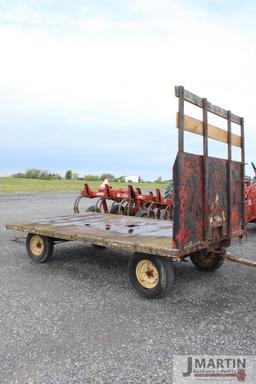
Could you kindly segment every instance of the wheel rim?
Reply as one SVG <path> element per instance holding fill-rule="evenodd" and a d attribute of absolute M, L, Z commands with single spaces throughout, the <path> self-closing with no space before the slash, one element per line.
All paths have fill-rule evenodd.
<path fill-rule="evenodd" d="M 204 264 L 206 265 L 210 265 L 211 264 L 215 261 L 216 257 L 216 253 L 215 255 L 213 252 L 208 253 L 210 254 L 204 255 L 199 256 L 200 261 Z"/>
<path fill-rule="evenodd" d="M 34 235 L 30 240 L 30 249 L 33 255 L 37 257 L 41 255 L 43 253 L 44 247 L 44 243 L 41 237 L 37 235 Z"/>
<path fill-rule="evenodd" d="M 159 274 L 157 269 L 155 265 L 149 260 L 144 259 L 139 262 L 136 267 L 136 276 L 140 284 L 145 288 L 151 289 L 155 287 L 158 283 L 159 279 Z"/>

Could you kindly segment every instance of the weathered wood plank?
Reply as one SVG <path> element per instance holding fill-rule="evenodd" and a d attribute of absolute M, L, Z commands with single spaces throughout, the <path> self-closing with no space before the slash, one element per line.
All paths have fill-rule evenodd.
<path fill-rule="evenodd" d="M 184 130 L 193 133 L 200 135 L 203 135 L 203 122 L 187 115 L 184 115 Z M 208 137 L 212 139 L 214 139 L 221 142 L 228 143 L 228 132 L 225 130 L 210 124 L 208 124 Z M 241 148 L 242 142 L 241 143 L 241 138 L 240 136 L 235 134 L 231 134 L 231 144 L 234 146 Z M 179 128 L 178 122 L 179 117 L 179 113 L 177 111 L 176 120 L 176 127 Z"/>
<path fill-rule="evenodd" d="M 184 100 L 191 103 L 192 104 L 197 106 L 203 108 L 203 98 L 200 97 L 186 90 L 184 90 Z M 209 102 L 208 103 L 207 110 L 212 113 L 221 117 L 227 119 L 227 115 L 228 111 Z M 240 125 L 241 121 L 240 117 L 232 113 L 231 116 L 231 121 L 239 125 Z M 175 94 L 178 98 L 179 96 L 179 88 L 177 85 L 175 88 Z"/>

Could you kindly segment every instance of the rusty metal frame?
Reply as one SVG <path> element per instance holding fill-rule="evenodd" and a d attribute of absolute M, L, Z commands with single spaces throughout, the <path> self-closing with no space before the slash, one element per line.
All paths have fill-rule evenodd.
<path fill-rule="evenodd" d="M 179 98 L 178 107 L 178 153 L 174 167 L 173 177 L 174 179 L 174 228 L 173 239 L 175 247 L 182 249 L 196 242 L 206 242 L 208 246 L 215 247 L 225 243 L 228 244 L 233 237 L 242 236 L 246 230 L 245 215 L 245 188 L 244 171 L 245 163 L 244 128 L 244 119 L 224 109 L 214 105 L 207 100 L 189 92 L 181 86 L 175 88 L 175 95 Z M 203 128 L 201 132 L 195 130 L 194 133 L 203 135 L 203 155 L 195 155 L 184 152 L 184 131 L 188 130 L 193 133 L 190 127 L 185 126 L 185 113 L 184 115 L 185 102 L 188 102 L 202 109 L 202 120 Z M 227 120 L 227 137 L 226 141 L 216 137 L 215 140 L 223 141 L 227 143 L 227 160 L 210 157 L 208 155 L 208 113 L 210 112 Z M 221 172 L 223 167 L 226 169 L 221 174 L 222 179 L 215 180 L 223 183 L 226 189 L 221 191 L 223 214 L 225 218 L 214 226 L 209 221 L 209 212 L 210 208 L 214 203 L 212 198 L 209 194 L 212 185 L 209 166 L 216 176 L 216 166 Z M 184 211 L 190 207 L 185 202 L 185 195 L 195 192 L 195 184 L 191 191 L 186 191 L 187 188 L 184 183 L 191 183 L 192 177 L 197 180 L 197 187 L 202 197 L 202 206 L 197 205 L 195 208 L 194 221 L 190 218 L 194 216 L 190 214 L 185 215 Z M 241 131 L 240 137 L 241 157 L 241 162 L 232 161 L 232 144 L 237 145 L 232 143 L 232 122 L 240 125 Z M 197 171 L 186 176 L 186 168 L 189 164 L 189 168 L 195 167 Z M 194 228 L 190 225 L 189 231 L 187 229 L 189 220 L 193 227 L 198 226 L 200 230 L 194 230 L 194 236 L 189 236 L 188 232 L 193 232 Z M 235 194 L 237 182 L 241 184 L 239 201 L 237 201 L 237 193 Z M 199 223 L 199 216 L 202 215 L 202 223 Z M 197 213 L 200 209 L 200 215 Z M 192 204 L 191 198 L 189 203 Z M 224 227 L 221 229 L 216 227 Z M 222 233 L 215 234 L 222 231 Z"/>
<path fill-rule="evenodd" d="M 208 156 L 208 113 L 207 115 L 208 102 L 206 98 L 204 98 L 202 107 L 203 109 L 203 193 L 204 197 L 203 202 L 203 240 L 207 240 L 208 234 L 208 230 L 207 209 L 207 205 L 206 203 L 208 199 L 208 181 L 206 175 L 207 177 L 208 171 L 208 165 L 206 160 Z"/>
<path fill-rule="evenodd" d="M 172 235 L 172 222 L 168 220 L 159 220 L 118 215 L 102 214 L 87 212 L 86 214 L 80 215 L 65 216 L 46 219 L 42 219 L 26 223 L 18 224 L 10 224 L 6 225 L 7 229 L 15 230 L 26 233 L 32 233 L 52 238 L 53 240 L 80 241 L 89 244 L 93 244 L 112 248 L 125 249 L 132 251 L 153 254 L 167 257 L 176 258 L 184 256 L 186 252 L 181 253 L 177 249 L 173 249 L 171 241 Z"/>
<path fill-rule="evenodd" d="M 175 95 L 176 97 L 180 97 L 180 92 L 182 92 L 182 96 L 183 100 L 201 108 L 203 108 L 203 98 L 200 97 L 186 90 L 185 90 L 183 86 L 175 86 Z M 212 113 L 220 117 L 227 118 L 227 110 L 224 109 L 213 104 L 209 102 L 207 104 L 207 111 Z M 241 120 L 242 118 L 232 113 L 231 116 L 231 121 L 239 125 L 243 124 Z M 245 136 L 242 133 L 241 136 Z"/>

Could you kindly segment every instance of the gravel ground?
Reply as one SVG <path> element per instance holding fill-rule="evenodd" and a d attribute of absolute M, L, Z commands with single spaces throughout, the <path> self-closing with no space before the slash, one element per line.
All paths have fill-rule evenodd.
<path fill-rule="evenodd" d="M 226 262 L 215 274 L 205 274 L 197 271 L 190 262 L 175 265 L 176 280 L 170 295 L 164 299 L 149 301 L 138 296 L 128 283 L 127 270 L 128 253 L 120 253 L 94 249 L 79 243 L 64 243 L 56 246 L 54 256 L 48 264 L 34 265 L 25 254 L 24 241 L 18 242 L 10 241 L 17 233 L 5 230 L 4 224 L 20 221 L 71 213 L 75 194 L 71 192 L 60 193 L 0 194 L 0 241 L 1 247 L 0 272 L 0 383 L 60 383 L 127 384 L 172 383 L 172 354 L 255 354 L 256 337 L 255 316 L 255 269 Z M 235 240 L 231 249 L 236 255 L 255 258 L 256 226 L 250 226 L 247 240 L 240 245 Z"/>

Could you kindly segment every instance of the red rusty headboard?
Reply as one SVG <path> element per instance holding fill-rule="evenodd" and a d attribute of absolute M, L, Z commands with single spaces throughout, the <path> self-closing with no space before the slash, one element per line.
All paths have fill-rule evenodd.
<path fill-rule="evenodd" d="M 179 99 L 179 112 L 177 116 L 177 127 L 179 131 L 179 150 L 173 168 L 174 200 L 174 219 L 173 238 L 174 246 L 179 249 L 184 249 L 201 243 L 208 247 L 217 247 L 219 243 L 225 242 L 236 236 L 242 236 L 245 230 L 244 171 L 244 124 L 243 119 L 221 108 L 217 107 L 203 99 L 187 91 L 182 87 L 175 87 L 176 95 Z M 184 152 L 184 131 L 195 133 L 203 136 L 203 156 Z M 208 137 L 228 144 L 228 159 L 221 159 L 208 156 Z M 184 104 L 185 100 L 202 108 L 202 121 L 184 115 Z M 227 131 L 223 130 L 208 123 L 208 111 L 227 119 Z M 241 161 L 232 161 L 231 149 L 232 145 L 241 148 Z M 241 126 L 241 135 L 236 135 L 231 132 L 231 121 Z"/>

